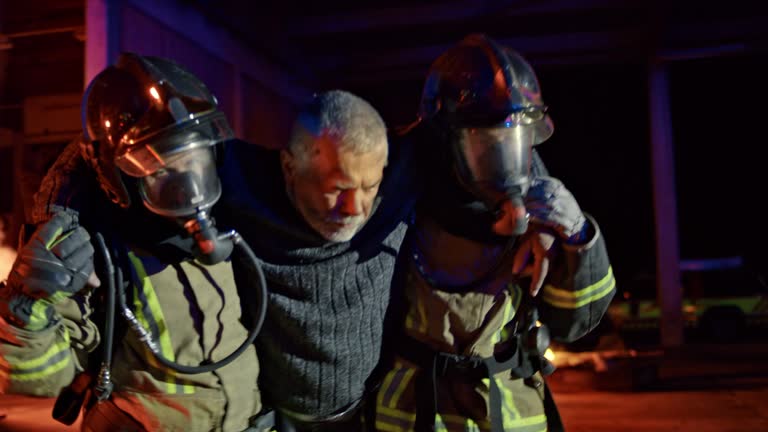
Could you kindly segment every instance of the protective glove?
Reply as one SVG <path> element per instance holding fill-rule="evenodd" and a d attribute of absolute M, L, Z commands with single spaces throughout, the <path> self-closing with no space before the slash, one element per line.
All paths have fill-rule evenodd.
<path fill-rule="evenodd" d="M 85 229 L 77 225 L 72 215 L 68 213 L 59 213 L 36 230 L 30 239 L 19 252 L 7 280 L 6 286 L 0 286 L 0 313 L 6 320 L 18 327 L 34 331 L 46 328 L 53 315 L 53 305 L 82 290 L 90 280 L 92 284 L 98 285 L 98 279 L 93 278 L 94 270 L 94 249 L 90 242 L 90 236 Z"/>
<path fill-rule="evenodd" d="M 526 209 L 528 211 L 531 225 L 539 225 L 551 229 L 568 243 L 578 243 L 585 234 L 586 219 L 573 195 L 568 191 L 560 180 L 552 177 L 535 177 L 524 200 Z"/>
<path fill-rule="evenodd" d="M 519 240 L 519 245 L 513 260 L 513 273 L 520 275 L 531 275 L 530 294 L 534 296 L 539 293 L 549 269 L 550 262 L 555 252 L 552 248 L 558 237 L 567 244 L 577 244 L 585 240 L 588 234 L 588 228 L 586 219 L 574 197 L 565 187 L 562 182 L 555 178 L 542 176 L 534 178 L 524 201 L 529 215 L 529 229 Z"/>

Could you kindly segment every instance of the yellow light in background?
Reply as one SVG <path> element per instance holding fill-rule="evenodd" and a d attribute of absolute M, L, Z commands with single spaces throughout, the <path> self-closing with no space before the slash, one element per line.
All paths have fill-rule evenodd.
<path fill-rule="evenodd" d="M 549 348 L 548 347 L 544 355 L 544 357 L 548 360 L 553 362 L 556 357 L 556 356 L 553 350 Z"/>
<path fill-rule="evenodd" d="M 111 122 L 109 120 L 105 120 L 105 126 L 106 128 L 110 128 L 111 126 Z"/>
<path fill-rule="evenodd" d="M 154 87 L 150 87 L 149 92 L 152 97 L 158 101 L 160 101 L 160 96 L 156 88 L 153 86 Z"/>

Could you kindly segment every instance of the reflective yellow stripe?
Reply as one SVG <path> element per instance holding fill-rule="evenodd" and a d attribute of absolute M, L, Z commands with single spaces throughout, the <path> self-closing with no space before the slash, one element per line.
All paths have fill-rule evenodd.
<path fill-rule="evenodd" d="M 416 305 L 416 311 L 418 314 L 418 319 L 414 319 L 413 314 L 414 310 L 413 307 L 409 308 L 405 323 L 406 329 L 410 329 L 422 334 L 427 334 L 427 320 L 426 311 L 424 308 L 423 302 L 418 301 Z M 415 321 L 418 321 L 418 327 L 416 327 Z"/>
<path fill-rule="evenodd" d="M 612 267 L 609 267 L 607 274 L 599 281 L 580 290 L 574 291 L 570 291 L 562 289 L 556 288 L 552 285 L 548 285 L 548 291 L 555 295 L 566 297 L 570 297 L 577 298 L 586 296 L 591 294 L 595 291 L 601 287 L 613 277 Z"/>
<path fill-rule="evenodd" d="M 509 297 L 505 307 L 503 319 L 500 330 L 494 334 L 491 342 L 493 346 L 503 340 L 506 340 L 508 336 L 505 326 L 512 318 L 518 309 L 521 297 L 520 293 L 520 289 L 517 285 L 509 283 L 507 287 L 508 289 Z"/>
<path fill-rule="evenodd" d="M 35 301 L 30 309 L 30 313 L 29 322 L 26 328 L 31 331 L 37 331 L 41 330 L 47 326 L 48 322 L 46 311 L 51 304 L 42 299 L 40 299 Z"/>
<path fill-rule="evenodd" d="M 376 421 L 376 430 L 378 431 L 391 432 L 407 432 L 407 430 L 402 428 L 402 427 L 394 425 L 379 421 Z"/>
<path fill-rule="evenodd" d="M 414 326 L 414 321 L 411 312 L 411 310 L 410 309 L 406 317 L 405 324 L 405 328 L 408 329 L 412 329 Z"/>
<path fill-rule="evenodd" d="M 420 333 L 425 334 L 427 333 L 427 316 L 425 308 L 423 302 L 419 301 L 417 304 L 417 308 L 419 313 L 420 320 L 418 329 L 417 329 Z"/>
<path fill-rule="evenodd" d="M 142 262 L 133 252 L 129 252 L 129 257 L 142 284 L 141 288 L 158 329 L 159 335 L 157 335 L 161 353 L 164 357 L 171 361 L 175 361 L 175 354 L 173 350 L 170 333 L 163 315 L 161 307 L 150 278 L 147 274 Z M 144 316 L 143 309 L 143 305 L 137 292 L 136 291 L 134 296 L 135 314 L 136 317 L 146 329 L 151 329 L 148 319 Z M 178 393 L 175 377 L 169 374 L 166 384 L 167 393 L 172 394 Z M 193 394 L 195 389 L 191 386 L 187 384 L 182 385 L 182 393 L 187 394 Z M 147 352 L 147 356 L 153 366 L 160 368 L 151 352 Z"/>
<path fill-rule="evenodd" d="M 56 246 L 59 243 L 71 235 L 75 230 L 70 231 L 65 235 L 59 238 L 63 231 L 63 227 L 59 227 L 45 245 L 46 249 L 49 250 Z"/>
<path fill-rule="evenodd" d="M 395 366 L 387 375 L 377 396 L 376 430 L 387 431 L 404 431 L 411 430 L 416 416 L 415 412 L 410 412 L 402 411 L 396 408 L 400 398 L 403 392 L 409 384 L 415 372 L 414 368 L 405 366 L 400 360 L 395 360 Z M 392 384 L 398 376 L 400 378 L 397 384 Z M 393 385 L 396 387 L 392 393 Z"/>
<path fill-rule="evenodd" d="M 542 300 L 552 305 L 565 309 L 576 309 L 603 298 L 612 292 L 615 287 L 615 280 L 612 280 L 610 284 L 603 290 L 589 297 L 581 299 L 577 301 L 566 301 L 558 300 L 544 296 Z"/>
<path fill-rule="evenodd" d="M 69 350 L 70 338 L 68 331 L 63 332 L 64 339 L 57 342 L 53 345 L 42 355 L 36 358 L 19 362 L 14 364 L 16 369 L 33 369 L 43 365 L 52 357 L 65 349 Z"/>
<path fill-rule="evenodd" d="M 389 407 L 379 406 L 378 409 L 382 414 L 385 414 L 390 416 L 396 418 L 409 421 L 415 421 L 416 417 L 416 413 L 408 412 Z"/>
<path fill-rule="evenodd" d="M 471 419 L 467 418 L 465 426 L 466 432 L 480 432 L 480 427 L 476 422 Z"/>
<path fill-rule="evenodd" d="M 442 416 L 438 413 L 436 413 L 434 423 L 434 430 L 438 432 L 446 432 L 448 431 L 447 427 L 443 421 Z"/>
<path fill-rule="evenodd" d="M 384 397 L 392 385 L 392 382 L 398 373 L 403 367 L 402 363 L 396 359 L 394 367 L 391 371 L 387 373 L 383 382 L 377 395 L 377 406 L 382 407 L 384 406 Z"/>
<path fill-rule="evenodd" d="M 69 297 L 69 293 L 58 291 L 47 298 L 35 300 L 30 308 L 29 322 L 25 328 L 26 330 L 35 331 L 39 331 L 45 328 L 48 324 L 47 310 L 54 304 L 58 303 Z"/>
<path fill-rule="evenodd" d="M 536 415 L 528 417 L 522 417 L 516 406 L 513 395 L 510 389 L 504 385 L 504 383 L 497 380 L 497 384 L 502 391 L 504 402 L 504 407 L 508 409 L 502 411 L 503 424 L 505 430 L 541 424 L 543 427 L 542 431 L 546 431 L 546 416 L 543 414 Z"/>
<path fill-rule="evenodd" d="M 66 367 L 69 363 L 71 358 L 70 356 L 66 356 L 57 362 L 51 365 L 47 368 L 43 370 L 37 372 L 25 374 L 11 373 L 11 379 L 17 381 L 29 381 L 39 379 L 50 376 L 58 372 Z"/>
<path fill-rule="evenodd" d="M 11 372 L 11 379 L 18 381 L 29 381 L 46 377 L 52 375 L 66 367 L 69 363 L 72 355 L 68 353 L 70 348 L 70 339 L 68 331 L 63 332 L 64 339 L 57 342 L 53 345 L 41 356 L 33 359 L 19 362 L 13 365 L 13 370 L 17 372 Z M 24 373 L 25 370 L 32 370 L 44 366 L 54 357 L 62 353 L 67 351 L 67 355 L 43 369 L 39 371 L 30 373 Z"/>
<path fill-rule="evenodd" d="M 390 404 L 390 406 L 397 406 L 400 398 L 405 390 L 408 386 L 416 370 L 412 368 L 408 368 L 405 373 L 399 386 L 392 397 Z"/>
<path fill-rule="evenodd" d="M 502 394 L 503 403 L 502 407 L 502 417 L 505 428 L 520 417 L 520 413 L 517 409 L 512 393 L 503 383 L 494 377 L 494 379 Z"/>
<path fill-rule="evenodd" d="M 612 267 L 609 267 L 608 272 L 601 280 L 587 287 L 577 291 L 570 291 L 558 288 L 551 285 L 545 285 L 543 292 L 543 300 L 552 305 L 563 308 L 576 309 L 606 296 L 612 291 L 615 286 L 615 280 L 613 276 Z"/>

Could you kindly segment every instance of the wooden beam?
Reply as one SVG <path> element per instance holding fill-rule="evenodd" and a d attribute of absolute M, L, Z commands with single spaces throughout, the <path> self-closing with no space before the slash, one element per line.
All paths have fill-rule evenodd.
<path fill-rule="evenodd" d="M 152 0 L 127 0 L 132 7 L 161 22 L 168 28 L 182 35 L 192 38 L 196 44 L 213 55 L 231 64 L 237 64 L 243 74 L 261 83 L 295 102 L 303 102 L 311 93 L 300 81 L 287 71 L 262 59 L 258 53 L 254 52 L 241 41 L 230 34 L 229 30 L 212 24 L 197 10 L 189 6 L 180 3 Z"/>
<path fill-rule="evenodd" d="M 498 39 L 499 42 L 518 51 L 527 59 L 533 63 L 558 64 L 578 64 L 591 61 L 610 61 L 610 55 L 619 55 L 624 61 L 629 53 L 634 53 L 639 60 L 647 57 L 646 48 L 641 45 L 647 38 L 647 31 L 644 27 L 613 32 L 587 32 L 575 34 L 562 34 Z M 352 82 L 362 83 L 385 79 L 390 75 L 396 75 L 401 79 L 410 73 L 423 78 L 430 64 L 454 44 L 444 44 L 423 46 L 372 53 L 350 53 L 344 56 L 337 55 L 325 57 L 324 62 L 312 61 L 316 66 L 318 73 L 327 79 L 348 79 Z"/>
<path fill-rule="evenodd" d="M 608 0 L 560 0 L 538 1 L 516 0 L 464 0 L 441 3 L 437 5 L 417 5 L 404 7 L 388 8 L 363 12 L 345 13 L 322 16 L 312 16 L 296 17 L 289 28 L 282 29 L 289 36 L 313 36 L 385 29 L 402 26 L 419 26 L 466 20 L 471 18 L 495 14 L 503 14 L 510 17 L 533 14 L 556 13 L 604 8 L 628 8 L 627 2 L 619 2 Z M 629 2 L 629 6 L 639 3 L 638 1 Z"/>
<path fill-rule="evenodd" d="M 635 62 L 644 63 L 651 49 L 652 30 L 645 26 L 614 31 L 603 31 L 526 36 L 498 39 L 502 43 L 518 51 L 534 65 L 562 65 L 596 63 Z M 759 20 L 749 19 L 724 21 L 710 26 L 696 23 L 675 26 L 675 31 L 666 34 L 659 49 L 654 48 L 657 60 L 670 61 L 747 54 L 761 49 L 760 43 L 761 35 L 768 37 L 768 26 L 761 25 Z M 429 64 L 454 44 L 447 43 L 378 51 L 374 53 L 358 51 L 309 57 L 309 61 L 324 79 L 344 80 L 356 83 L 364 83 L 384 79 L 390 74 L 402 79 L 411 73 L 415 77 L 424 74 Z M 712 35 L 712 31 L 717 31 L 721 38 L 735 40 L 726 44 Z"/>

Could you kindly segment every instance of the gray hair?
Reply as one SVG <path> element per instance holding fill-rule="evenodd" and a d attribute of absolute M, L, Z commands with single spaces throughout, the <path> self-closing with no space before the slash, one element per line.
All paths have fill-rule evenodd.
<path fill-rule="evenodd" d="M 358 154 L 379 150 L 383 143 L 386 156 L 387 148 L 387 136 L 385 123 L 377 111 L 365 100 L 351 93 L 340 90 L 332 90 L 315 95 L 312 101 L 301 110 L 293 126 L 288 148 L 294 156 L 305 160 L 309 159 L 316 140 L 320 137 L 326 135 L 334 137 L 339 144 L 339 151 L 348 151 Z"/>

